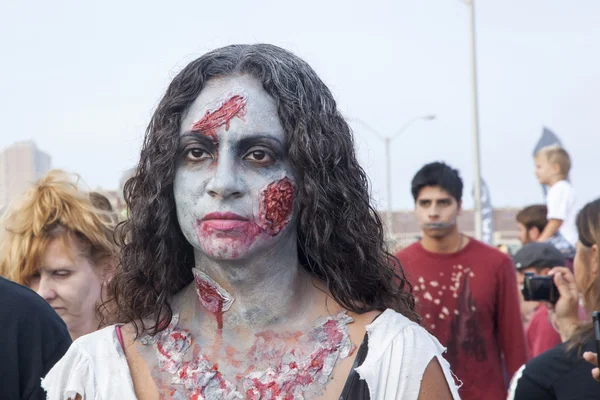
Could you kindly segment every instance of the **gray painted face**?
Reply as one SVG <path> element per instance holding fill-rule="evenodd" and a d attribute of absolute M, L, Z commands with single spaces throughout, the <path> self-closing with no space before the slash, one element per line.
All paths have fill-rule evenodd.
<path fill-rule="evenodd" d="M 276 104 L 256 78 L 247 75 L 216 78 L 210 80 L 182 119 L 179 154 L 174 184 L 174 194 L 178 221 L 185 237 L 197 251 L 214 260 L 240 260 L 283 245 L 283 241 L 295 240 L 295 224 L 293 209 L 294 174 L 287 158 L 285 149 L 286 135 L 278 117 Z"/>

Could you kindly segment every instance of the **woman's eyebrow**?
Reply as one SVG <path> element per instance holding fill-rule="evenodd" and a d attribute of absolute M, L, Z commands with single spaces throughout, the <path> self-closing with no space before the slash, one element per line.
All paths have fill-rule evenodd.
<path fill-rule="evenodd" d="M 280 139 L 274 136 L 266 134 L 260 133 L 262 134 L 258 134 L 244 137 L 245 138 L 240 139 L 239 143 L 241 146 L 245 146 L 253 144 L 260 142 L 264 142 L 267 141 L 272 142 L 277 145 L 283 147 L 283 144 Z"/>
<path fill-rule="evenodd" d="M 213 139 L 213 138 L 209 137 L 205 135 L 200 132 L 188 131 L 187 131 L 182 134 L 180 139 L 180 143 L 191 140 L 195 140 L 201 142 L 206 145 L 217 145 Z"/>

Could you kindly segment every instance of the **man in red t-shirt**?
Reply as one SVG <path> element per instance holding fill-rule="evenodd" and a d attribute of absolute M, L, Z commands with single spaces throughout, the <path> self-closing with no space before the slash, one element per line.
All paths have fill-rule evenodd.
<path fill-rule="evenodd" d="M 553 267 L 565 265 L 566 260 L 562 253 L 549 243 L 533 242 L 525 245 L 515 254 L 513 260 L 517 269 L 518 275 L 518 284 L 522 288 L 525 273 L 529 272 L 539 275 L 546 275 Z M 525 328 L 526 337 L 529 350 L 529 354 L 532 358 L 562 343 L 561 337 L 552 326 L 549 320 L 547 307 L 538 302 L 532 302 L 537 304 Z"/>
<path fill-rule="evenodd" d="M 507 255 L 458 231 L 457 218 L 461 211 L 463 184 L 458 172 L 445 164 L 436 162 L 425 166 L 413 177 L 412 192 L 415 202 L 415 211 L 423 232 L 422 239 L 397 254 L 408 278 L 413 285 L 423 326 L 432 332 L 448 350 L 446 356 L 454 373 L 463 384 L 459 392 L 463 400 L 502 400 L 506 399 L 507 375 L 509 379 L 527 360 L 527 351 L 519 307 L 518 291 L 515 270 L 511 260 Z"/>

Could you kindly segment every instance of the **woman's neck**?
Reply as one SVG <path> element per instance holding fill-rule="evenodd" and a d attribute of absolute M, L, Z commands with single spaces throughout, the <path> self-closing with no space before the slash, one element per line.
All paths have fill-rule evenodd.
<path fill-rule="evenodd" d="M 99 325 L 99 321 L 96 317 L 94 319 L 87 321 L 83 326 L 71 327 L 68 326 L 69 334 L 73 342 L 80 337 L 88 334 L 93 332 L 97 330 Z"/>
<path fill-rule="evenodd" d="M 201 254 L 196 254 L 195 279 L 195 291 L 203 307 L 216 317 L 218 329 L 240 327 L 262 329 L 271 325 L 299 319 L 311 309 L 308 303 L 315 302 L 313 279 L 308 272 L 299 266 L 296 248 L 273 253 L 269 252 L 241 262 L 220 262 L 208 259 Z"/>

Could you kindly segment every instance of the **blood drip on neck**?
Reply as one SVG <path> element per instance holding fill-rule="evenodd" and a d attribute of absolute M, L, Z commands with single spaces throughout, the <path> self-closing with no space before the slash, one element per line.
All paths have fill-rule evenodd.
<path fill-rule="evenodd" d="M 215 315 L 217 326 L 217 341 L 219 342 L 222 337 L 223 325 L 223 314 L 230 308 L 234 301 L 233 297 L 206 274 L 194 268 L 193 271 L 194 275 L 196 292 L 201 303 L 209 312 Z"/>
<path fill-rule="evenodd" d="M 223 324 L 223 307 L 224 301 L 223 297 L 219 294 L 216 288 L 209 283 L 204 281 L 200 281 L 196 280 L 196 286 L 198 290 L 199 296 L 207 303 L 211 305 L 210 308 L 206 307 L 211 313 L 215 314 L 216 319 L 219 332 L 222 332 Z"/>

